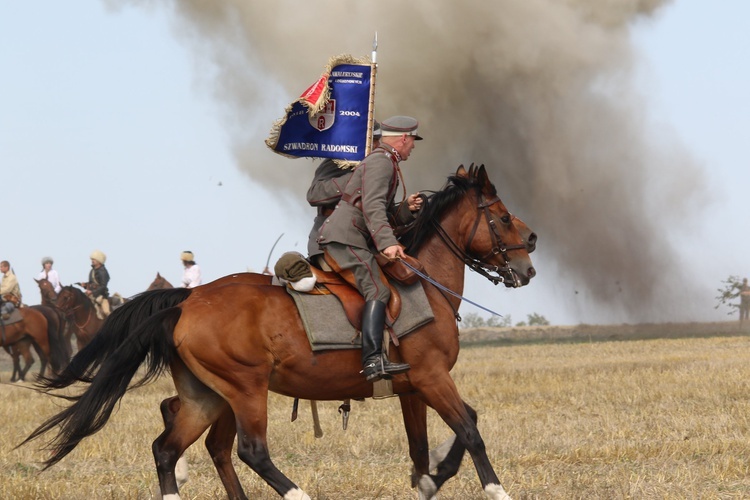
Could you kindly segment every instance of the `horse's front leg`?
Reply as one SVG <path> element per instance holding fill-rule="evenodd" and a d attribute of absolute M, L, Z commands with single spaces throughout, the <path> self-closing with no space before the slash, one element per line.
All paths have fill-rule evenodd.
<path fill-rule="evenodd" d="M 411 457 L 413 462 L 412 487 L 418 487 L 419 500 L 434 499 L 437 492 L 445 482 L 457 474 L 465 453 L 465 446 L 453 435 L 435 449 L 428 451 L 428 441 L 426 419 L 426 404 L 415 395 L 402 395 L 400 397 Z M 473 422 L 477 424 L 477 415 L 475 410 L 465 403 L 464 404 Z M 429 473 L 435 471 L 434 475 Z"/>
<path fill-rule="evenodd" d="M 488 498 L 492 500 L 509 500 L 510 498 L 501 485 L 487 455 L 484 442 L 475 423 L 476 415 L 472 418 L 472 409 L 462 401 L 453 381 L 448 372 L 437 374 L 433 373 L 422 376 L 418 380 L 412 379 L 412 383 L 424 397 L 426 403 L 435 409 L 444 421 L 455 433 L 460 446 L 453 446 L 448 455 L 462 453 L 461 446 L 467 450 L 472 458 L 483 488 Z"/>
<path fill-rule="evenodd" d="M 426 405 L 414 394 L 403 394 L 399 396 L 401 407 L 409 448 L 409 454 L 413 464 L 412 478 L 411 479 L 412 487 L 416 487 L 422 477 L 429 474 L 429 451 L 426 416 Z M 425 498 L 430 498 L 434 495 L 434 493 Z M 420 498 L 423 496 L 420 488 Z"/>

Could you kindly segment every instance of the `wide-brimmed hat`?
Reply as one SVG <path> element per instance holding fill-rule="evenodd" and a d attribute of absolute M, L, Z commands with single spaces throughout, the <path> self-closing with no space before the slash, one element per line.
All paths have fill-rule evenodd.
<path fill-rule="evenodd" d="M 182 261 L 186 261 L 190 262 L 194 261 L 194 254 L 190 251 L 184 251 L 180 254 L 180 258 Z"/>
<path fill-rule="evenodd" d="M 106 256 L 102 251 L 98 250 L 95 250 L 91 253 L 90 258 L 99 262 L 103 265 L 106 261 Z"/>
<path fill-rule="evenodd" d="M 382 137 L 393 136 L 399 136 L 403 135 L 414 136 L 416 141 L 424 139 L 418 134 L 418 122 L 415 118 L 407 116 L 393 116 L 381 122 Z"/>

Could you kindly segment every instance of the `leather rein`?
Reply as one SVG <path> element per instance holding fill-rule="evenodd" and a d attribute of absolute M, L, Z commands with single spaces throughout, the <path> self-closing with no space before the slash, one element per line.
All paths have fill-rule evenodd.
<path fill-rule="evenodd" d="M 521 286 L 520 280 L 517 274 L 509 265 L 510 259 L 508 251 L 527 248 L 525 244 L 505 245 L 502 240 L 496 221 L 488 208 L 502 200 L 497 196 L 489 200 L 485 200 L 484 193 L 478 192 L 479 201 L 477 208 L 478 212 L 471 232 L 466 247 L 470 246 L 471 242 L 476 235 L 479 223 L 483 214 L 489 228 L 492 241 L 492 247 L 490 251 L 479 259 L 470 255 L 452 239 L 438 221 L 433 219 L 432 223 L 440 237 L 452 253 L 461 260 L 472 270 L 483 276 L 495 284 L 505 283 L 507 276 L 512 282 L 514 287 Z M 487 264 L 484 260 L 499 254 L 504 260 L 504 265 L 498 266 Z"/>

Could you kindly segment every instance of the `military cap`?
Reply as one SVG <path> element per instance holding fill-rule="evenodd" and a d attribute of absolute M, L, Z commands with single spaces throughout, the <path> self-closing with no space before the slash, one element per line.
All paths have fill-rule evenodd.
<path fill-rule="evenodd" d="M 382 136 L 399 136 L 403 135 L 414 136 L 416 141 L 424 139 L 418 135 L 418 122 L 415 118 L 407 116 L 394 116 L 384 120 L 381 124 Z"/>
<path fill-rule="evenodd" d="M 379 140 L 382 136 L 382 131 L 380 123 L 378 121 L 374 121 L 373 126 L 373 130 L 372 134 L 374 140 Z"/>

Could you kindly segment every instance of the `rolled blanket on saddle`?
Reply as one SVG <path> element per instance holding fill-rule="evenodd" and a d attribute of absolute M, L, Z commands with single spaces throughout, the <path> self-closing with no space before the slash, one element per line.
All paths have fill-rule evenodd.
<path fill-rule="evenodd" d="M 278 279 L 288 282 L 293 289 L 302 292 L 308 292 L 312 290 L 316 283 L 316 279 L 311 271 L 309 262 L 302 255 L 297 252 L 287 252 L 281 256 L 274 267 L 274 273 Z"/>

